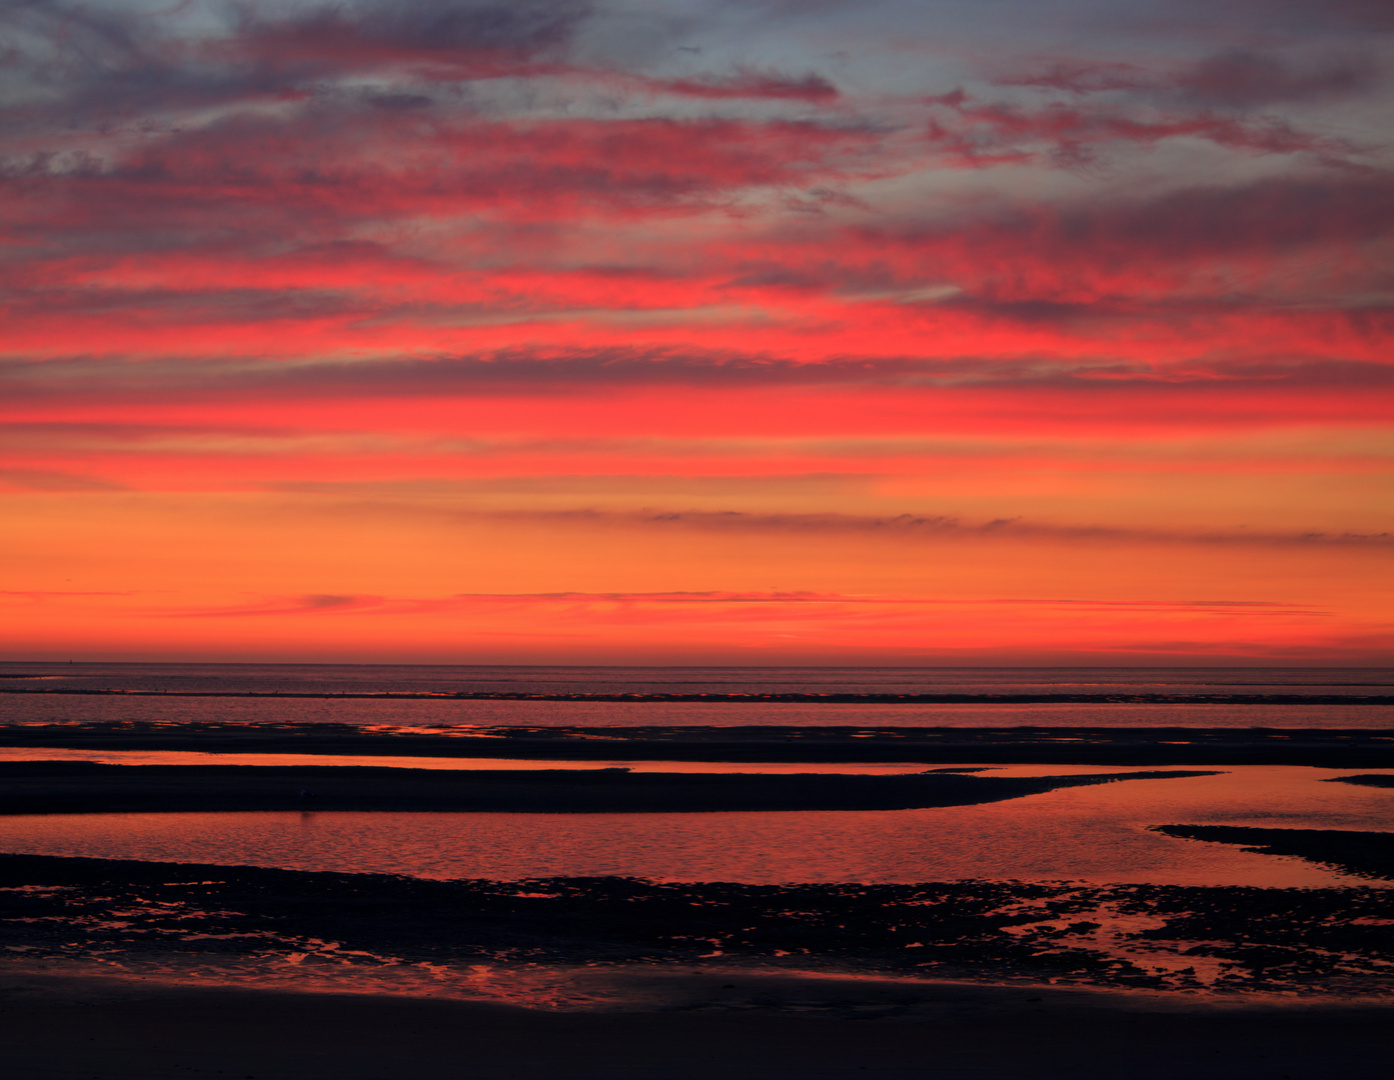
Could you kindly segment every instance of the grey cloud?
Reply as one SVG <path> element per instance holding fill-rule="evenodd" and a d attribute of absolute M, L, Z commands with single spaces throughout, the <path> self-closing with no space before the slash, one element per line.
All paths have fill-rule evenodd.
<path fill-rule="evenodd" d="M 1369 90 L 1377 80 L 1378 67 L 1366 58 L 1331 58 L 1297 63 L 1277 56 L 1245 51 L 1230 51 L 1204 59 L 1177 74 L 1173 86 L 1184 95 L 1202 103 L 1246 107 L 1344 96 Z"/>
<path fill-rule="evenodd" d="M 559 56 L 573 39 L 578 26 L 594 9 L 583 0 L 509 0 L 505 2 L 454 0 L 394 0 L 390 2 L 328 5 L 291 19 L 262 17 L 259 11 L 244 19 L 241 28 L 244 39 L 254 45 L 279 45 L 294 56 L 328 61 L 338 56 L 349 68 L 365 64 L 364 48 L 393 49 L 406 53 L 462 60 L 481 53 L 516 62 Z"/>
<path fill-rule="evenodd" d="M 777 71 L 696 71 L 688 77 L 650 77 L 629 69 L 621 57 L 581 59 L 575 48 L 579 34 L 597 19 L 598 8 L 588 0 L 385 0 L 294 8 L 267 3 L 241 3 L 222 8 L 226 21 L 221 31 L 205 22 L 180 19 L 178 9 L 160 16 L 117 8 L 102 10 L 50 0 L 0 3 L 0 34 L 7 46 L 11 105 L 0 112 L 10 130 L 70 135 L 82 129 L 110 135 L 116 128 L 148 138 L 165 129 L 207 122 L 169 117 L 192 110 L 251 105 L 274 106 L 279 112 L 331 108 L 350 112 L 359 103 L 378 109 L 421 109 L 444 85 L 505 76 L 563 75 L 602 82 L 618 75 L 674 93 L 707 98 L 742 97 L 812 101 L 836 97 L 836 90 L 818 73 L 790 76 Z M 629 13 L 628 20 L 666 22 L 661 12 Z M 353 84 L 366 78 L 390 87 L 364 93 Z M 456 96 L 455 103 L 469 113 L 469 104 Z"/>
<path fill-rule="evenodd" d="M 1046 61 L 1024 71 L 994 77 L 996 85 L 1037 87 L 1079 94 L 1116 93 L 1134 94 L 1157 101 L 1201 106 L 1243 109 L 1347 96 L 1367 92 L 1379 82 L 1379 64 L 1368 56 L 1351 53 L 1326 55 L 1298 55 L 1230 49 L 1178 66 L 1146 68 L 1143 64 L 1062 59 Z"/>
<path fill-rule="evenodd" d="M 389 111 L 408 111 L 428 108 L 435 102 L 432 98 L 417 94 L 383 94 L 370 96 L 367 100 L 372 107 Z"/>
<path fill-rule="evenodd" d="M 1238 0 L 1233 5 L 1234 14 L 1241 19 L 1245 17 L 1264 20 L 1262 24 L 1271 30 L 1305 34 L 1345 31 L 1394 31 L 1394 7 L 1385 0 Z M 1216 5 L 1208 0 L 1187 0 L 1187 7 L 1213 12 Z"/>

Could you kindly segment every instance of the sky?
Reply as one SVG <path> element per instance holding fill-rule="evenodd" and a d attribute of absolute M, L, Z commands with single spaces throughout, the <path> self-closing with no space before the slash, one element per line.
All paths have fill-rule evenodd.
<path fill-rule="evenodd" d="M 421 0 L 364 3 L 2 0 L 0 11 L 0 654 L 8 659 L 914 665 L 1371 665 L 1392 656 L 1390 420 L 1394 407 L 1394 7 L 1383 0 Z"/>

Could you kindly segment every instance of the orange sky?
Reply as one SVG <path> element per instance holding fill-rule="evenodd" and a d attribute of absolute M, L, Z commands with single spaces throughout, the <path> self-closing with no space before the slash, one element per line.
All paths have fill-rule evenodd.
<path fill-rule="evenodd" d="M 9 659 L 372 660 L 479 663 L 1383 664 L 1389 660 L 1394 183 L 1388 149 L 1394 20 L 1378 5 L 1266 0 L 1230 5 L 1003 1 L 991 21 L 971 3 L 414 3 L 289 4 L 229 14 L 211 5 L 37 3 L 4 13 L 17 44 L 1 143 L 0 513 L 0 647 Z"/>

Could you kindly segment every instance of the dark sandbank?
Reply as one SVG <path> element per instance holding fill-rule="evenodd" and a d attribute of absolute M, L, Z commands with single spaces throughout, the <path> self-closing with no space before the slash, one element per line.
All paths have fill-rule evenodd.
<path fill-rule="evenodd" d="M 566 727 L 513 726 L 487 727 L 465 725 L 407 729 L 327 723 L 180 723 L 156 721 L 97 722 L 0 726 L 0 746 L 106 750 L 168 750 L 521 758 L 561 760 L 656 760 L 746 762 L 869 762 L 1075 764 L 1129 767 L 1163 766 L 1300 765 L 1334 768 L 1394 768 L 1394 729 L 1307 729 L 1018 727 L 1010 728 L 715 726 Z"/>
<path fill-rule="evenodd" d="M 1370 1005 L 1178 1007 L 1154 999 L 1039 989 L 925 985 L 919 995 L 925 1006 L 914 1020 L 829 1021 L 816 1007 L 800 1015 L 772 1010 L 623 1013 L 560 1013 L 467 1002 L 364 995 L 297 994 L 133 984 L 93 978 L 0 977 L 0 1017 L 6 1028 L 4 1054 L 10 1075 L 26 1080 L 186 1080 L 192 1076 L 279 1080 L 649 1080 L 951 1080 L 990 1077 L 994 1080 L 1210 1080 L 1309 1080 L 1378 1075 L 1386 1068 L 1390 1009 Z"/>
<path fill-rule="evenodd" d="M 0 814 L 148 812 L 329 810 L 344 811 L 671 812 L 913 809 L 994 802 L 1064 788 L 1127 780 L 1179 778 L 1210 774 L 1196 770 L 1043 777 L 984 777 L 935 771 L 904 775 L 632 773 L 624 769 L 455 771 L 352 766 L 122 765 L 58 761 L 0 762 Z"/>
<path fill-rule="evenodd" d="M 1208 825 L 1162 825 L 1153 827 L 1155 831 L 1180 838 L 1246 846 L 1244 850 L 1262 854 L 1297 857 L 1312 862 L 1329 865 L 1352 875 L 1377 879 L 1394 880 L 1394 833 L 1360 831 L 1281 829 Z"/>

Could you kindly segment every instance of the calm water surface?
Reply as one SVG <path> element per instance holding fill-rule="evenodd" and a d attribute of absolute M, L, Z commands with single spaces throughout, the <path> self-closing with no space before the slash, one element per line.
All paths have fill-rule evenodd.
<path fill-rule="evenodd" d="M 1060 790 L 992 804 L 900 811 L 650 814 L 377 813 L 220 813 L 53 815 L 0 818 L 0 852 L 250 865 L 306 870 L 394 873 L 420 877 L 512 880 L 551 876 L 621 875 L 673 881 L 802 882 L 917 882 L 971 879 L 1296 887 L 1379 885 L 1296 859 L 1250 853 L 1231 845 L 1181 840 L 1147 830 L 1154 824 L 1229 824 L 1261 827 L 1384 830 L 1394 811 L 1394 791 L 1322 782 L 1350 771 L 1252 765 L 1205 777 L 1130 781 Z M 1114 768 L 1039 766 L 992 767 L 988 774 L 1010 776 L 1080 774 L 1121 771 Z"/>

